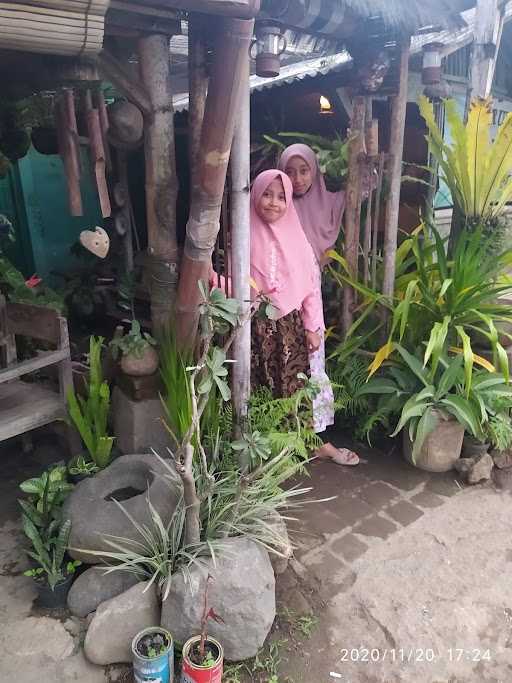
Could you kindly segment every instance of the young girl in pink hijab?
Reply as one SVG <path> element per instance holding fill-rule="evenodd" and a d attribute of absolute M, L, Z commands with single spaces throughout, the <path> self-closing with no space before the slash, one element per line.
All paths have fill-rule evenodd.
<path fill-rule="evenodd" d="M 291 396 L 301 385 L 301 380 L 296 377 L 300 373 L 307 373 L 309 364 L 308 353 L 318 349 L 324 329 L 323 312 L 316 274 L 317 266 L 311 246 L 305 236 L 293 204 L 292 183 L 284 173 L 278 170 L 270 170 L 262 173 L 255 179 L 251 193 L 251 275 L 258 292 L 267 295 L 277 310 L 275 320 L 254 318 L 251 326 L 252 352 L 251 383 L 255 386 L 268 386 L 275 397 Z"/>
<path fill-rule="evenodd" d="M 323 307 L 321 291 L 321 271 L 328 261 L 327 252 L 334 247 L 339 235 L 345 203 L 345 195 L 343 191 L 332 193 L 327 190 L 324 179 L 320 171 L 316 155 L 310 147 L 302 144 L 294 144 L 284 150 L 279 163 L 279 168 L 285 172 L 292 182 L 295 208 L 300 219 L 302 228 L 313 250 L 315 257 L 315 265 L 316 293 L 319 299 L 317 305 L 318 309 Z M 332 387 L 325 371 L 325 342 L 323 328 L 320 332 L 320 341 L 318 349 L 310 349 L 309 360 L 311 377 L 321 389 L 313 403 L 314 430 L 319 434 L 334 423 L 334 397 Z M 330 459 L 339 465 L 357 465 L 359 461 L 358 455 L 345 448 L 340 449 L 328 442 L 316 451 L 317 457 Z"/>

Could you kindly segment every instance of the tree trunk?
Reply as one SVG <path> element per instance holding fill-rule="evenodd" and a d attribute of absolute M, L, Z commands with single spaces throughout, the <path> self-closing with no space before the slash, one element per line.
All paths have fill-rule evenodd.
<path fill-rule="evenodd" d="M 197 170 L 198 186 L 193 189 L 178 291 L 177 318 L 177 333 L 180 346 L 190 346 L 194 344 L 198 320 L 198 306 L 200 302 L 200 295 L 197 284 L 199 280 L 208 280 L 211 267 L 211 257 L 219 229 L 219 222 L 222 198 L 234 129 L 237 118 L 242 84 L 241 77 L 245 64 L 253 27 L 253 20 L 224 19 L 220 22 L 213 67 L 207 95 Z"/>
<path fill-rule="evenodd" d="M 410 37 L 404 42 L 401 49 L 400 65 L 399 88 L 397 95 L 393 97 L 391 109 L 391 126 L 389 147 L 391 155 L 391 160 L 389 174 L 389 194 L 386 207 L 386 214 L 384 244 L 384 271 L 383 294 L 389 297 L 393 296 L 394 290 L 396 253 L 397 249 L 399 211 L 402 170 L 403 145 L 407 99 L 409 55 L 410 51 Z"/>
<path fill-rule="evenodd" d="M 242 76 L 243 90 L 240 102 L 237 126 L 233 141 L 230 170 L 231 178 L 231 219 L 232 277 L 233 297 L 242 303 L 245 312 L 248 308 L 250 297 L 250 99 L 249 76 L 249 57 L 248 52 L 245 59 L 245 66 Z M 239 330 L 233 345 L 233 358 L 235 362 L 232 369 L 233 403 L 236 427 L 240 433 L 247 419 L 247 410 L 250 391 L 251 345 L 250 321 Z"/>
<path fill-rule="evenodd" d="M 178 278 L 178 252 L 176 234 L 176 201 L 178 189 L 176 170 L 172 95 L 170 77 L 169 37 L 157 34 L 139 38 L 139 50 L 141 77 L 149 96 L 151 107 L 151 113 L 145 116 L 145 141 L 146 207 L 148 238 L 146 273 L 150 294 L 153 329 L 157 334 L 168 324 L 173 312 Z"/>

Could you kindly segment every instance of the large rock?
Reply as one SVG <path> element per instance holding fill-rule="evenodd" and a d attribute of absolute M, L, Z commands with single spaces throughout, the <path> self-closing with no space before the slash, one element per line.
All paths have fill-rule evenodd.
<path fill-rule="evenodd" d="M 99 605 L 93 617 L 88 629 L 84 645 L 84 651 L 88 660 L 94 664 L 105 665 L 121 662 L 132 662 L 131 644 L 134 637 L 139 631 L 149 627 L 158 625 L 160 620 L 160 608 L 155 585 L 149 586 L 149 582 L 140 582 L 125 592 Z"/>
<path fill-rule="evenodd" d="M 135 574 L 122 571 L 117 571 L 106 573 L 105 567 L 91 567 L 78 577 L 74 582 L 68 594 L 67 602 L 70 612 L 77 617 L 85 617 L 92 612 L 103 602 L 119 595 L 127 590 L 140 581 Z"/>
<path fill-rule="evenodd" d="M 476 484 L 482 481 L 486 481 L 490 479 L 494 463 L 492 457 L 488 454 L 484 454 L 474 465 L 467 475 L 467 480 L 469 484 Z"/>
<path fill-rule="evenodd" d="M 204 603 L 204 592 L 208 573 L 214 578 L 209 590 L 209 604 L 225 623 L 208 622 L 208 632 L 220 641 L 224 648 L 226 660 L 237 661 L 255 656 L 267 637 L 275 617 L 275 578 L 267 551 L 254 542 L 246 538 L 232 538 L 225 541 L 222 549 L 216 553 L 215 564 L 210 560 L 206 566 L 191 566 L 184 576 L 180 571 L 172 577 L 170 593 L 162 605 L 162 626 L 170 631 L 178 642 L 184 643 L 188 638 L 199 633 Z"/>
<path fill-rule="evenodd" d="M 113 551 L 106 541 L 106 536 L 111 535 L 141 541 L 141 536 L 127 516 L 112 497 L 113 493 L 127 512 L 140 524 L 152 525 L 148 499 L 160 515 L 165 525 L 169 522 L 181 495 L 181 484 L 177 475 L 170 479 L 168 470 L 153 454 L 121 456 L 107 468 L 96 475 L 79 483 L 66 501 L 63 513 L 65 519 L 70 519 L 72 523 L 69 545 L 71 557 L 93 564 L 99 563 L 101 558 L 87 552 L 88 550 L 101 551 Z"/>
<path fill-rule="evenodd" d="M 275 576 L 280 575 L 285 572 L 292 557 L 294 549 L 289 537 L 286 522 L 279 513 L 275 512 L 273 516 L 268 519 L 268 523 L 272 528 L 277 537 L 281 538 L 281 544 L 276 549 L 277 552 L 268 552 Z"/>

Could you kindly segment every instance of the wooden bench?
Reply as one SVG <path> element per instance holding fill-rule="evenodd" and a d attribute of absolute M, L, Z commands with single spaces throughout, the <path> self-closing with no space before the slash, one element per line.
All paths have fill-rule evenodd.
<path fill-rule="evenodd" d="M 66 319 L 61 316 L 53 309 L 25 304 L 6 302 L 4 297 L 0 295 L 0 349 L 2 353 L 2 369 L 0 369 L 0 442 L 18 435 L 23 435 L 38 427 L 66 418 L 66 393 L 73 383 L 68 332 Z M 46 342 L 53 349 L 46 351 L 41 351 L 32 359 L 20 362 L 17 359 L 15 334 Z M 21 379 L 35 371 L 51 366 L 57 366 L 59 390 L 55 391 L 47 385 L 36 381 L 28 382 Z M 76 434 L 70 433 L 71 444 L 76 445 Z"/>

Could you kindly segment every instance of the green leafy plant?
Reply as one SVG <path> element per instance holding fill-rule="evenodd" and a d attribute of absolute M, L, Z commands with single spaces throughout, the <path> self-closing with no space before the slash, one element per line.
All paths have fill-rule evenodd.
<path fill-rule="evenodd" d="M 398 344 L 394 346 L 403 361 L 392 369 L 387 376 L 375 377 L 359 390 L 359 395 L 372 394 L 384 394 L 392 411 L 400 412 L 398 423 L 391 436 L 395 436 L 403 429 L 407 428 L 410 440 L 413 444 L 412 458 L 414 462 L 426 438 L 435 428 L 439 419 L 439 414 L 451 415 L 467 429 L 470 434 L 476 436 L 481 433 L 481 417 L 477 407 L 466 395 L 465 379 L 462 357 L 440 358 L 437 366 L 424 367 L 419 360 Z"/>
<path fill-rule="evenodd" d="M 267 460 L 271 457 L 272 451 L 269 439 L 258 431 L 250 433 L 243 433 L 241 439 L 231 442 L 231 448 L 240 453 L 244 460 L 250 462 L 253 467 Z"/>
<path fill-rule="evenodd" d="M 90 476 L 98 472 L 99 470 L 98 466 L 93 462 L 87 459 L 83 455 L 77 456 L 71 460 L 68 466 L 68 473 L 74 476 L 83 475 Z"/>
<path fill-rule="evenodd" d="M 269 388 L 258 388 L 251 394 L 248 414 L 250 429 L 264 436 L 275 456 L 285 448 L 293 455 L 306 460 L 310 453 L 323 443 L 314 431 L 312 421 L 312 401 L 317 392 L 317 387 L 304 376 L 304 387 L 288 398 L 274 398 Z"/>
<path fill-rule="evenodd" d="M 110 389 L 108 383 L 103 378 L 101 359 L 103 337 L 90 336 L 90 341 L 88 381 L 86 383 L 86 398 L 76 394 L 73 388 L 68 391 L 67 398 L 69 415 L 80 434 L 91 459 L 98 468 L 102 469 L 109 464 L 114 438 L 108 435 L 108 417 L 110 406 Z"/>
<path fill-rule="evenodd" d="M 37 579 L 44 576 L 51 590 L 55 589 L 56 585 L 65 580 L 66 576 L 75 571 L 80 562 L 72 562 L 64 564 L 65 553 L 68 545 L 71 528 L 71 521 L 67 520 L 63 523 L 55 534 L 50 537 L 44 537 L 27 515 L 23 513 L 22 518 L 23 531 L 32 544 L 33 550 L 27 551 L 28 555 L 40 565 L 33 570 L 27 570 L 26 575 Z"/>
<path fill-rule="evenodd" d="M 507 202 L 512 198 L 512 181 L 509 176 L 512 165 L 512 114 L 508 115 L 500 127 L 495 140 L 491 143 L 491 129 L 493 121 L 491 100 L 476 99 L 472 102 L 469 111 L 467 123 L 465 125 L 454 100 L 446 100 L 444 104 L 447 122 L 451 132 L 451 142 L 447 142 L 436 122 L 432 103 L 425 97 L 421 97 L 419 103 L 420 111 L 427 124 L 430 150 L 439 165 L 441 177 L 450 190 L 455 209 L 463 218 L 466 226 L 492 224 L 504 210 Z"/>
<path fill-rule="evenodd" d="M 119 336 L 113 338 L 109 345 L 113 352 L 114 358 L 118 358 L 119 354 L 132 356 L 136 358 L 142 358 L 147 349 L 157 344 L 156 340 L 149 334 L 141 331 L 141 326 L 138 320 L 132 319 L 131 324 L 130 331 L 126 334 Z"/>
<path fill-rule="evenodd" d="M 364 298 L 361 315 L 349 332 L 349 337 L 361 329 L 363 324 L 382 310 L 388 311 L 391 321 L 391 330 L 387 342 L 376 351 L 369 372 L 374 374 L 396 348 L 395 341 L 413 353 L 422 348 L 423 364 L 431 361 L 435 369 L 441 356 L 449 351 L 463 355 L 467 389 L 469 392 L 473 365 L 479 365 L 491 371 L 497 368 L 508 378 L 508 357 L 498 335 L 509 336 L 499 325 L 512 322 L 510 306 L 500 302 L 500 296 L 512 291 L 512 282 L 503 272 L 512 261 L 512 249 L 494 256 L 486 248 L 487 239 L 479 229 L 472 232 L 465 231 L 460 235 L 451 258 L 447 259 L 444 242 L 435 228 L 424 226 L 399 246 L 400 269 L 395 284 L 395 293 L 392 300 L 339 273 L 334 274 L 341 282 L 351 282 Z M 476 345 L 492 352 L 493 360 L 492 364 L 473 350 Z M 333 258 L 343 265 L 345 261 L 332 251 Z"/>
<path fill-rule="evenodd" d="M 114 536 L 105 536 L 105 543 L 113 549 L 106 551 L 85 550 L 88 554 L 95 555 L 111 565 L 105 572 L 124 571 L 134 574 L 142 580 L 149 580 L 147 588 L 155 583 L 163 599 L 167 599 L 171 586 L 171 577 L 178 570 L 186 572 L 188 567 L 194 564 L 203 566 L 206 559 L 215 554 L 215 543 L 200 542 L 193 544 L 187 544 L 184 537 L 186 514 L 184 499 L 180 499 L 168 523 L 164 523 L 159 513 L 148 498 L 146 500 L 150 514 L 151 524 L 140 524 L 119 501 L 114 501 L 129 521 L 140 540 Z"/>

